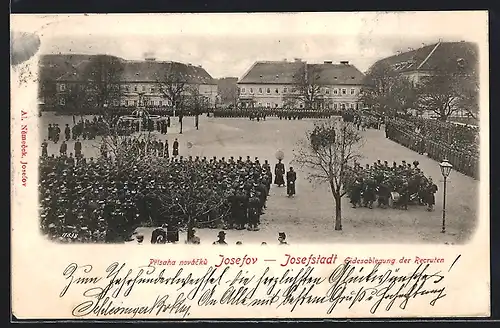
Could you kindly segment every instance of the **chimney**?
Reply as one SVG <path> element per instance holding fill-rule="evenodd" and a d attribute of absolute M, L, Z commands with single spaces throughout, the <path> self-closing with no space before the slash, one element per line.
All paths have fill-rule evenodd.
<path fill-rule="evenodd" d="M 287 62 L 287 58 L 283 58 L 282 62 L 283 60 L 283 62 Z"/>
<path fill-rule="evenodd" d="M 425 47 L 427 45 L 424 43 L 422 43 L 422 47 Z"/>
<path fill-rule="evenodd" d="M 332 64 L 332 61 L 324 61 L 324 64 Z"/>
<path fill-rule="evenodd" d="M 301 62 L 303 61 L 299 58 L 294 58 L 294 61 L 297 62 Z"/>
<path fill-rule="evenodd" d="M 397 52 L 396 50 L 396 54 L 399 55 L 402 53 L 399 49 Z"/>
<path fill-rule="evenodd" d="M 349 64 L 349 61 L 340 61 L 340 64 L 347 65 Z"/>
<path fill-rule="evenodd" d="M 408 47 L 408 51 L 413 51 L 414 49 L 412 47 Z"/>
<path fill-rule="evenodd" d="M 148 61 L 156 61 L 156 58 L 154 57 L 146 57 L 145 60 Z"/>

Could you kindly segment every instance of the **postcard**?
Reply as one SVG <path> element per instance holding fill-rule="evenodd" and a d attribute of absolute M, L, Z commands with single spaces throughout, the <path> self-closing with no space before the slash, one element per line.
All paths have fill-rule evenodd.
<path fill-rule="evenodd" d="M 191 319 L 485 317 L 490 315 L 489 190 L 488 16 L 486 11 L 435 12 L 243 13 L 209 14 L 89 14 L 11 15 L 11 180 L 12 314 L 19 319 Z"/>

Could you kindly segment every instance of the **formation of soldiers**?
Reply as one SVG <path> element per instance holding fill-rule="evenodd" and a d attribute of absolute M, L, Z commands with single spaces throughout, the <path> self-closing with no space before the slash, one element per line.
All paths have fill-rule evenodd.
<path fill-rule="evenodd" d="M 443 122 L 438 122 L 435 129 L 431 128 L 437 123 L 428 123 L 418 126 L 409 121 L 398 119 L 387 119 L 385 126 L 386 137 L 407 147 L 421 154 L 425 154 L 429 157 L 439 162 L 446 158 L 452 164 L 454 169 L 464 174 L 475 178 L 479 177 L 479 140 L 471 141 L 476 138 L 478 132 L 474 129 L 460 126 L 456 132 L 453 127 L 445 129 L 450 135 L 443 139 L 435 136 L 440 134 L 438 127 Z M 462 148 L 457 146 L 459 144 L 469 145 Z M 457 140 L 470 140 L 459 142 Z M 445 140 L 450 140 L 451 144 Z M 453 126 L 455 124 L 447 123 Z M 426 126 L 422 129 L 420 126 Z"/>
<path fill-rule="evenodd" d="M 477 155 L 479 154 L 479 129 L 473 126 L 463 125 L 440 121 L 415 117 L 411 117 L 410 119 L 404 119 L 394 118 L 390 120 L 391 124 L 407 131 L 411 131 L 423 136 L 425 136 L 426 140 L 444 144 L 451 149 Z"/>
<path fill-rule="evenodd" d="M 387 161 L 382 162 L 379 160 L 371 165 L 366 163 L 365 168 L 358 163 L 351 167 L 344 183 L 353 208 L 364 206 L 372 209 L 375 202 L 378 207 L 385 208 L 389 207 L 403 209 L 408 209 L 408 204 L 414 204 L 427 205 L 427 210 L 433 211 L 435 203 L 435 194 L 438 189 L 431 177 L 426 177 L 419 167 L 418 160 L 410 164 L 403 160 L 399 165 L 394 161 L 391 166 Z"/>
<path fill-rule="evenodd" d="M 265 207 L 272 181 L 272 173 L 268 162 L 260 163 L 258 159 L 210 158 L 159 157 L 157 152 L 156 157 L 138 161 L 131 166 L 125 166 L 119 162 L 102 156 L 96 159 L 86 158 L 81 154 L 76 158 L 62 154 L 58 156 L 45 154 L 40 160 L 41 229 L 51 238 L 63 241 L 98 242 L 115 243 L 130 240 L 135 228 L 142 226 L 166 226 L 168 231 L 178 235 L 179 231 L 188 228 L 216 228 L 257 230 Z"/>
<path fill-rule="evenodd" d="M 313 118 L 317 119 L 322 118 L 329 118 L 340 113 L 338 111 L 330 110 L 307 110 L 291 109 L 269 108 L 239 108 L 237 109 L 215 109 L 211 111 L 214 117 L 231 118 L 240 118 L 261 119 L 265 120 L 268 117 L 275 117 L 284 120 L 298 120 L 306 118 Z"/>

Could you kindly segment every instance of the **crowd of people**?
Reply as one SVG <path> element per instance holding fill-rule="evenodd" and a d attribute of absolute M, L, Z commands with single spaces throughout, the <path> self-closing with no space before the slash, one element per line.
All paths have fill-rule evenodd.
<path fill-rule="evenodd" d="M 459 124 L 448 122 L 443 122 L 438 120 L 413 117 L 407 119 L 393 118 L 389 122 L 400 129 L 413 132 L 418 135 L 424 136 L 426 140 L 445 145 L 451 149 L 478 156 L 479 152 L 479 128 L 474 126 Z"/>
<path fill-rule="evenodd" d="M 407 210 L 409 204 L 418 204 L 427 206 L 427 210 L 433 211 L 435 203 L 435 194 L 438 189 L 431 177 L 426 177 L 419 167 L 419 162 L 408 163 L 403 160 L 399 165 L 394 161 L 391 166 L 387 160 L 382 163 L 379 159 L 378 161 L 372 164 L 366 164 L 364 168 L 359 162 L 352 166 L 345 182 L 346 189 L 351 203 L 354 208 L 363 206 L 372 209 L 374 204 L 381 208 L 385 208 L 389 207 Z"/>
<path fill-rule="evenodd" d="M 180 230 L 197 228 L 217 228 L 258 230 L 261 215 L 265 210 L 273 175 L 267 159 L 263 164 L 258 159 L 228 158 L 184 157 L 177 154 L 170 157 L 153 140 L 149 144 L 150 151 L 146 151 L 148 143 L 128 141 L 123 145 L 131 149 L 145 149 L 141 153 L 149 158 L 133 155 L 138 160 L 133 163 L 108 158 L 103 152 L 99 158 L 86 158 L 80 153 L 77 157 L 44 153 L 40 159 L 40 194 L 42 214 L 41 228 L 49 237 L 65 241 L 74 240 L 82 242 L 122 242 L 128 240 L 138 226 L 163 226 L 175 236 L 167 239 L 176 241 Z M 277 183 L 283 178 L 284 171 L 275 168 Z M 287 179 L 295 181 L 295 173 L 287 172 Z M 289 187 L 287 191 L 291 195 L 295 193 L 294 187 Z M 188 236 L 188 240 L 196 240 L 195 236 Z M 75 240 L 65 236 L 78 236 Z"/>

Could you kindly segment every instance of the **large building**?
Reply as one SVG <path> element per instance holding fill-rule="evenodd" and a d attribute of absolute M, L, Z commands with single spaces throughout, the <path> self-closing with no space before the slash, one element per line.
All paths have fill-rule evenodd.
<path fill-rule="evenodd" d="M 478 58 L 479 54 L 477 44 L 463 41 L 459 42 L 440 42 L 423 46 L 417 49 L 410 48 L 406 51 L 398 51 L 395 55 L 379 60 L 372 66 L 371 70 L 378 66 L 389 66 L 397 72 L 406 77 L 416 84 L 422 81 L 422 78 L 433 75 L 437 72 L 448 74 L 453 74 L 459 72 L 462 74 L 472 74 L 476 75 L 478 71 Z"/>
<path fill-rule="evenodd" d="M 325 61 L 320 64 L 310 64 L 299 59 L 292 61 L 258 61 L 248 70 L 238 82 L 239 92 L 239 100 L 243 107 L 250 106 L 273 108 L 283 108 L 289 106 L 289 100 L 296 99 L 291 106 L 305 109 L 308 105 L 304 99 L 307 97 L 310 102 L 315 104 L 308 104 L 316 109 L 324 108 L 333 109 L 360 108 L 359 98 L 365 75 L 347 61 L 343 61 L 338 64 L 331 61 Z M 313 96 L 305 96 L 306 92 L 315 92 Z"/>
<path fill-rule="evenodd" d="M 175 73 L 176 79 L 170 83 L 182 83 L 182 96 L 190 97 L 194 94 L 202 98 L 203 102 L 210 106 L 215 106 L 217 99 L 217 84 L 207 71 L 200 66 L 175 62 L 156 61 L 154 57 L 136 61 L 126 60 L 117 57 L 107 56 L 117 60 L 120 64 L 120 69 L 117 80 L 121 96 L 115 98 L 109 106 L 132 107 L 142 106 L 161 107 L 171 106 L 169 98 L 163 94 L 165 82 L 170 82 L 165 78 L 169 74 Z M 88 83 L 87 78 L 89 66 L 93 65 L 95 56 L 77 55 L 49 55 L 41 57 L 40 66 L 40 103 L 47 107 L 63 111 L 70 106 L 75 106 L 75 89 Z"/>

